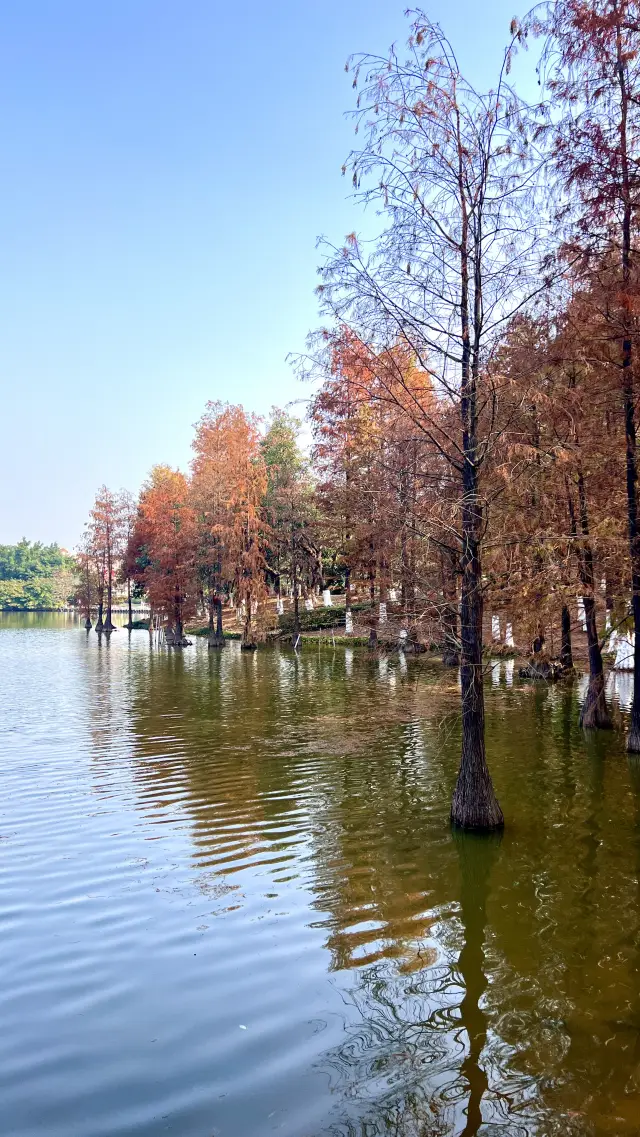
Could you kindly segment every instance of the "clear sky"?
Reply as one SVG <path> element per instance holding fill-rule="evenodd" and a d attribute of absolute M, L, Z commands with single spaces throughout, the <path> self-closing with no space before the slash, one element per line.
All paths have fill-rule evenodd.
<path fill-rule="evenodd" d="M 4 5 L 0 43 L 0 370 L 3 412 L 0 451 L 0 543 L 27 537 L 74 546 L 99 484 L 136 490 L 154 462 L 188 466 L 192 427 L 210 398 L 239 402 L 259 413 L 309 395 L 284 360 L 288 352 L 302 350 L 308 329 L 317 326 L 315 238 L 323 233 L 337 240 L 362 223 L 339 171 L 354 139 L 345 115 L 354 98 L 343 63 L 354 50 L 382 52 L 408 35 L 403 3 L 390 0 L 117 0 L 23 0 Z M 435 0 L 423 6 L 446 30 L 468 75 L 479 85 L 491 84 L 514 13 L 514 0 Z"/>

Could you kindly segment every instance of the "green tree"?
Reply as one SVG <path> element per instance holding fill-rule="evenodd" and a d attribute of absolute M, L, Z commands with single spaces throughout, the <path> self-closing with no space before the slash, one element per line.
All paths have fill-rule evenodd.
<path fill-rule="evenodd" d="M 322 583 L 321 555 L 314 533 L 315 513 L 314 488 L 308 465 L 298 445 L 300 422 L 283 410 L 273 407 L 269 427 L 262 442 L 262 451 L 267 473 L 267 488 L 265 496 L 265 509 L 270 535 L 267 563 L 269 571 L 275 579 L 277 592 L 280 597 L 281 576 L 286 573 L 291 584 L 294 608 L 294 637 L 299 634 L 299 593 Z"/>

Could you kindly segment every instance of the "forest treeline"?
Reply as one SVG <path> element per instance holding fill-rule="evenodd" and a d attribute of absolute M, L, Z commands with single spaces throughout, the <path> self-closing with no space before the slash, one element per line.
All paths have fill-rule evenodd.
<path fill-rule="evenodd" d="M 54 610 L 64 606 L 73 598 L 76 585 L 76 560 L 56 544 L 46 545 L 24 539 L 17 544 L 0 546 L 0 610 Z"/>
<path fill-rule="evenodd" d="M 349 607 L 356 593 L 378 605 L 397 595 L 407 626 L 419 620 L 437 629 L 446 662 L 461 666 L 462 758 L 450 816 L 459 826 L 486 831 L 504 824 L 484 754 L 483 617 L 490 610 L 518 629 L 518 640 L 543 648 L 555 628 L 565 671 L 571 668 L 571 625 L 580 602 L 588 639 L 589 685 L 580 719 L 588 730 L 610 727 L 603 672 L 604 616 L 635 631 L 634 695 L 627 749 L 640 753 L 640 550 L 637 440 L 640 160 L 640 3 L 636 0 L 558 0 L 513 23 L 501 66 L 490 89 L 480 92 L 461 73 L 451 42 L 421 11 L 412 14 L 407 48 L 350 59 L 357 144 L 343 169 L 378 236 L 350 234 L 341 245 L 324 242 L 318 293 L 325 323 L 297 361 L 301 375 L 314 382 L 308 411 L 313 442 L 308 462 L 296 445 L 296 425 L 281 411 L 265 426 L 239 407 L 210 404 L 196 429 L 190 473 L 155 467 L 136 501 L 118 505 L 122 571 L 131 588 L 146 589 L 152 606 L 170 624 L 175 644 L 182 642 L 184 620 L 201 602 L 209 612 L 212 646 L 221 641 L 221 606 L 229 597 L 243 617 L 246 645 L 265 634 L 267 594 L 286 586 L 295 593 L 340 580 Z M 109 532 L 113 495 L 100 494 L 83 554 L 86 582 L 109 594 L 115 563 Z M 539 85 L 535 105 L 521 97 L 510 79 L 514 56 L 534 47 Z"/>

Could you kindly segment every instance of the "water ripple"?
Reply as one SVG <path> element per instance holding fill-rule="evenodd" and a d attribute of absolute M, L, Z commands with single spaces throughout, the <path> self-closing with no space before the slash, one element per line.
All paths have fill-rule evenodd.
<path fill-rule="evenodd" d="M 284 1137 L 462 1134 L 548 1135 L 631 1134 L 640 1131 L 640 888 L 640 786 L 617 735 L 585 740 L 576 725 L 577 694 L 522 686 L 502 667 L 492 672 L 487 710 L 488 753 L 509 827 L 501 844 L 451 839 L 446 812 L 457 761 L 457 683 L 427 661 L 375 660 L 365 652 L 209 652 L 200 641 L 183 653 L 151 649 L 146 634 L 116 632 L 109 644 L 64 618 L 49 617 L 28 628 L 14 617 L 0 621 L 0 975 L 0 1091 L 6 1132 L 15 1137 L 151 1137 L 167 1132 L 184 1137 L 259 1137 L 273 1130 Z M 624 712 L 629 693 L 611 680 L 617 713 Z"/>

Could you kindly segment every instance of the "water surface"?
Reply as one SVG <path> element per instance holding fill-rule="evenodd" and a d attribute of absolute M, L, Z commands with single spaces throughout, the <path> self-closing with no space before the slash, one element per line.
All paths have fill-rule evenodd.
<path fill-rule="evenodd" d="M 371 659 L 365 651 L 323 649 L 208 652 L 201 641 L 181 653 L 150 647 L 147 634 L 119 632 L 101 642 L 65 616 L 0 616 L 0 1110 L 3 1133 L 16 1137 L 262 1137 L 489 1135 L 626 1135 L 640 1132 L 640 767 L 628 764 L 621 732 L 586 740 L 577 727 L 577 693 L 516 683 L 503 666 L 487 679 L 487 733 L 490 765 L 508 826 L 501 841 L 452 836 L 446 821 L 459 749 L 456 677 L 428 663 Z"/>

